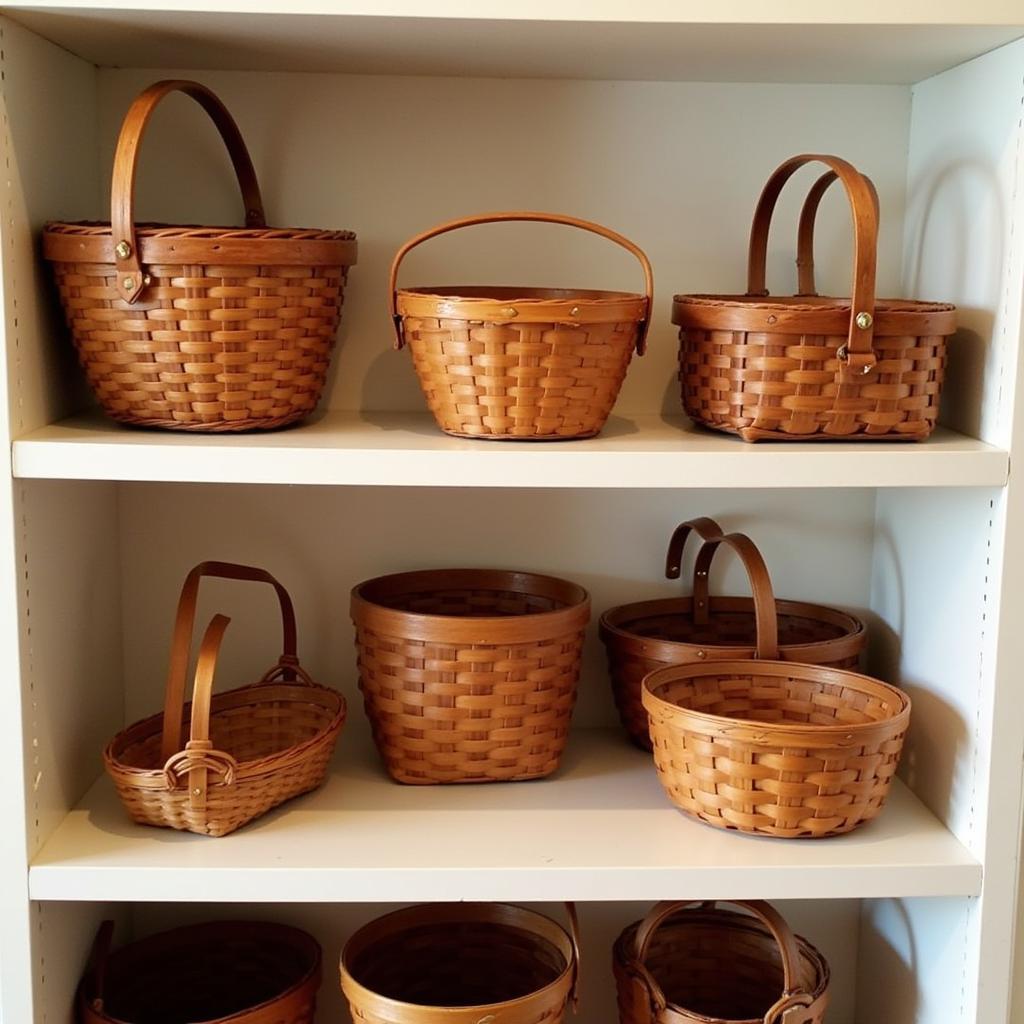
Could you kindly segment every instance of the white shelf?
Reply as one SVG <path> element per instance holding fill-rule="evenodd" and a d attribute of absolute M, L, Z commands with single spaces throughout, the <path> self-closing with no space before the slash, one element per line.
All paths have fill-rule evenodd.
<path fill-rule="evenodd" d="M 259 435 L 194 435 L 123 428 L 98 416 L 74 418 L 34 431 L 13 444 L 14 476 L 22 478 L 270 484 L 614 488 L 954 487 L 1003 486 L 1009 473 L 1007 452 L 944 429 L 924 443 L 863 442 L 747 444 L 733 437 L 698 429 L 682 416 L 612 417 L 600 438 L 571 442 L 491 442 L 453 438 L 438 431 L 429 413 L 332 413 L 301 428 Z"/>
<path fill-rule="evenodd" d="M 631 747 L 616 729 L 575 732 L 560 771 L 551 779 L 529 783 L 471 786 L 403 787 L 389 781 L 369 747 L 343 733 L 341 759 L 325 787 L 280 809 L 229 838 L 217 839 L 134 826 L 127 820 L 111 784 L 103 777 L 60 825 L 30 869 L 30 897 L 35 900 L 296 902 L 480 900 L 651 900 L 700 896 L 767 899 L 977 895 L 982 867 L 909 790 L 898 783 L 885 810 L 875 822 L 847 836 L 817 841 L 778 841 L 722 832 L 687 819 L 667 802 L 648 754 Z"/>
<path fill-rule="evenodd" d="M 580 2 L 576 0 L 527 0 L 514 6 L 502 0 L 384 0 L 303 0 L 288 4 L 275 0 L 135 0 L 98 7 L 86 0 L 45 3 L 15 0 L 2 8 L 34 31 L 99 66 L 317 71 L 531 78 L 537 77 L 642 80 L 912 83 L 927 78 L 1024 35 L 1024 16 L 1018 3 L 996 0 L 974 3 L 870 0 L 853 8 L 807 0 L 769 3 L 747 0 L 722 4 L 666 0 Z"/>

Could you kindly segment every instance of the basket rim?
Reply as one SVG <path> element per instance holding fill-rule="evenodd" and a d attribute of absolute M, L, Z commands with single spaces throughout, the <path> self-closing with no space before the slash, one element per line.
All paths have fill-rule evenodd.
<path fill-rule="evenodd" d="M 838 297 L 819 295 L 771 295 L 767 296 L 740 294 L 695 293 L 691 294 L 677 294 L 673 296 L 673 305 L 695 305 L 717 307 L 735 306 L 745 309 L 759 309 L 783 311 L 848 311 L 852 309 L 852 297 Z M 894 314 L 949 313 L 958 310 L 954 304 L 930 301 L 890 298 L 878 298 L 875 305 L 876 313 Z"/>
<path fill-rule="evenodd" d="M 148 238 L 226 238 L 255 241 L 266 240 L 278 241 L 297 240 L 348 241 L 356 239 L 356 234 L 351 230 L 292 227 L 272 227 L 252 228 L 222 225 L 174 224 L 152 221 L 135 224 L 136 236 Z M 50 221 L 44 225 L 43 232 L 65 236 L 76 236 L 101 239 L 112 236 L 112 224 L 108 221 L 83 220 L 79 221 Z"/>
<path fill-rule="evenodd" d="M 487 301 L 516 302 L 521 304 L 540 305 L 547 303 L 563 303 L 576 300 L 598 304 L 628 301 L 646 302 L 646 296 L 641 293 L 614 290 L 520 285 L 460 285 L 438 285 L 397 288 L 396 293 L 399 297 L 432 298 L 443 301 L 483 302 Z"/>

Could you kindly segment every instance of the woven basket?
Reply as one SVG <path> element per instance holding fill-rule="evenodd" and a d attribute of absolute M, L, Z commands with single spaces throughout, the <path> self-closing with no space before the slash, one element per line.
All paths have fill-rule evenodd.
<path fill-rule="evenodd" d="M 667 796 L 682 810 L 715 827 L 782 838 L 818 838 L 848 832 L 876 817 L 883 807 L 896 772 L 910 716 L 910 699 L 900 689 L 848 670 L 778 661 L 739 660 L 671 666 L 651 672 L 643 681 L 643 703 L 648 712 L 656 767 Z"/>
<path fill-rule="evenodd" d="M 692 530 L 706 541 L 696 560 L 692 597 L 644 601 L 611 608 L 601 616 L 599 631 L 607 651 L 612 689 L 621 722 L 633 741 L 644 749 L 651 750 L 647 713 L 642 702 L 642 679 L 662 666 L 758 656 L 843 668 L 856 668 L 867 637 L 862 621 L 841 610 L 809 603 L 774 599 L 767 569 L 755 544 L 743 534 L 723 535 L 712 519 L 702 518 L 683 522 L 674 533 L 667 552 L 666 577 L 679 578 L 682 550 Z M 722 542 L 736 552 L 746 568 L 755 597 L 710 597 L 708 593 L 710 566 L 715 553 Z M 777 630 L 778 650 L 772 649 L 770 634 L 772 618 Z M 768 617 L 759 621 L 759 609 Z"/>
<path fill-rule="evenodd" d="M 750 239 L 747 294 L 743 295 L 687 295 L 674 298 L 673 322 L 680 326 L 680 377 L 684 409 L 697 423 L 738 434 L 746 441 L 769 439 L 925 439 L 935 427 L 946 360 L 946 337 L 956 330 L 955 308 L 948 304 L 875 299 L 878 218 L 877 199 L 872 183 L 847 162 L 831 156 L 802 155 L 784 162 L 769 179 L 756 208 Z M 764 283 L 770 218 L 783 185 L 797 169 L 814 160 L 826 164 L 844 185 L 852 208 L 855 246 L 852 298 L 826 298 L 815 295 L 810 245 L 817 203 L 832 178 L 822 178 L 815 186 L 801 223 L 801 295 L 770 298 Z"/>
<path fill-rule="evenodd" d="M 822 1024 L 829 999 L 830 968 L 822 955 L 807 940 L 794 935 L 783 918 L 770 904 L 760 901 L 727 901 L 750 912 L 746 914 L 717 908 L 714 903 L 667 902 L 656 905 L 644 920 L 626 927 L 613 947 L 613 966 L 617 989 L 620 1024 Z"/>
<path fill-rule="evenodd" d="M 302 420 L 313 411 L 324 387 L 340 313 L 348 268 L 356 262 L 356 240 L 352 232 L 267 227 L 258 182 L 243 139 L 231 116 L 210 90 L 194 81 L 161 81 L 142 92 L 127 112 L 117 144 L 111 192 L 111 223 L 49 223 L 43 234 L 43 253 L 50 261 L 80 361 L 103 410 L 113 419 L 138 426 L 197 431 L 240 431 L 276 428 Z M 155 106 L 166 96 L 179 90 L 198 102 L 214 121 L 228 149 L 245 203 L 245 228 L 135 224 L 134 186 L 139 145 Z"/>
<path fill-rule="evenodd" d="M 376 578 L 358 585 L 352 592 L 351 612 L 355 623 L 360 684 L 377 747 L 391 776 L 399 782 L 418 784 L 517 780 L 544 777 L 556 769 L 565 746 L 577 688 L 584 631 L 589 619 L 590 601 L 585 589 L 561 579 L 528 573 L 472 569 L 413 572 Z"/>
<path fill-rule="evenodd" d="M 547 916 L 505 904 L 446 903 L 415 906 L 382 916 L 356 932 L 345 945 L 340 963 L 341 987 L 348 1000 L 354 1024 L 443 1024 L 559 1024 L 570 1001 L 575 1011 L 579 953 L 575 910 L 568 904 L 571 934 Z"/>
<path fill-rule="evenodd" d="M 117 735 L 104 751 L 104 763 L 128 812 L 137 823 L 217 836 L 228 834 L 292 797 L 315 789 L 323 782 L 331 755 L 344 722 L 346 706 L 343 696 L 312 681 L 297 661 L 295 616 L 287 591 L 269 574 L 256 568 L 209 561 L 194 568 L 186 578 L 177 611 L 163 713 L 135 723 Z M 283 653 L 278 662 L 255 684 L 211 696 L 218 650 L 229 619 L 219 614 L 211 621 L 200 646 L 192 702 L 184 705 L 184 692 L 200 578 L 205 576 L 268 583 L 274 587 L 280 602 L 284 632 Z M 181 739 L 187 717 L 190 721 L 189 740 L 182 746 Z"/>
<path fill-rule="evenodd" d="M 212 922 L 180 928 L 143 939 L 110 953 L 114 924 L 109 921 L 100 926 L 88 966 L 76 994 L 76 1024 L 153 1024 L 158 1021 L 187 1021 L 191 1024 L 313 1024 L 317 997 L 322 978 L 321 949 L 313 937 L 295 928 L 262 922 Z"/>
<path fill-rule="evenodd" d="M 445 223 L 410 240 L 398 250 L 390 270 L 390 295 L 398 348 L 408 343 L 420 384 L 440 429 L 452 435 L 475 438 L 517 440 L 546 440 L 590 437 L 601 431 L 616 400 L 634 349 L 644 353 L 654 280 L 648 258 L 636 244 L 605 227 L 571 217 L 535 212 L 513 212 L 481 215 Z M 645 277 L 645 293 L 517 287 L 451 286 L 397 290 L 398 269 L 406 255 L 424 241 L 456 229 L 499 221 L 535 221 L 566 225 L 593 232 L 622 246 L 639 260 Z"/>

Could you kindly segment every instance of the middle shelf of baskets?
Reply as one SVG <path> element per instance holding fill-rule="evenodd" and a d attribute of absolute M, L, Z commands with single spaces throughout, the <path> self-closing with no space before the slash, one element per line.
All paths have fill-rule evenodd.
<path fill-rule="evenodd" d="M 973 896 L 980 893 L 982 866 L 900 781 L 895 784 L 885 814 L 860 831 L 834 839 L 781 842 L 722 832 L 688 820 L 667 803 L 647 753 L 632 747 L 617 729 L 575 731 L 559 771 L 551 778 L 517 785 L 408 787 L 389 782 L 367 743 L 356 739 L 342 751 L 324 788 L 274 811 L 225 840 L 132 825 L 126 819 L 108 779 L 100 779 L 62 823 L 36 857 L 30 871 L 30 897 L 35 900 L 90 901 L 252 901 L 269 902 L 416 901 L 453 898 L 481 900 L 647 900 L 675 898 L 843 898 Z"/>
<path fill-rule="evenodd" d="M 489 444 L 447 436 L 437 430 L 429 413 L 333 411 L 297 429 L 252 436 L 201 436 L 125 429 L 95 414 L 67 419 L 25 435 L 13 443 L 14 476 L 21 478 L 264 484 L 623 488 L 768 487 L 1002 487 L 1009 476 L 1009 452 L 943 427 L 925 444 L 889 444 L 882 441 L 844 442 L 840 459 L 834 446 L 804 442 L 751 446 L 731 437 L 698 429 L 681 415 L 612 416 L 601 437 L 568 443 L 509 442 Z"/>

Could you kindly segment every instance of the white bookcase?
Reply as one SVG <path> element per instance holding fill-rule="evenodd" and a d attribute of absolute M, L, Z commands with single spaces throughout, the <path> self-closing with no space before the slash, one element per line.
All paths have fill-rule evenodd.
<path fill-rule="evenodd" d="M 1021 345 L 1024 274 L 1024 40 L 1024 8 L 1002 0 L 864 0 L 855 10 L 807 0 L 632 0 L 386 0 L 132 0 L 123 4 L 6 2 L 0 29 L 0 238 L 4 318 L 0 430 L 7 473 L 0 494 L 0 1004 L 4 1024 L 63 1023 L 97 922 L 113 915 L 124 939 L 189 919 L 262 915 L 311 928 L 326 949 L 320 1022 L 346 1019 L 333 965 L 350 929 L 393 903 L 461 899 L 580 902 L 584 927 L 584 1024 L 612 1024 L 610 941 L 654 899 L 768 897 L 828 956 L 835 981 L 829 1024 L 1001 1024 L 1010 1019 L 1024 748 L 1020 671 L 1024 658 L 1024 498 L 1010 469 L 1024 448 Z M 356 690 L 347 592 L 360 578 L 406 568 L 460 564 L 539 568 L 587 585 L 596 609 L 676 590 L 660 577 L 665 542 L 678 520 L 710 513 L 763 546 L 779 595 L 850 607 L 870 622 L 870 669 L 911 692 L 915 711 L 899 785 L 880 820 L 848 838 L 783 843 L 718 833 L 685 820 L 663 798 L 649 761 L 618 733 L 596 629 L 589 637 L 574 734 L 561 772 L 539 783 L 419 790 L 389 784 L 373 752 Z M 112 147 L 123 111 L 142 85 L 166 76 L 199 78 L 220 93 L 248 139 L 274 222 L 357 230 L 361 259 L 351 276 L 330 393 L 318 421 L 279 435 L 204 438 L 131 431 L 107 423 L 90 407 L 37 245 L 45 219 L 107 218 Z M 670 294 L 741 289 L 749 217 L 760 185 L 783 158 L 802 151 L 844 154 L 874 178 L 884 212 L 878 274 L 884 293 L 957 302 L 963 326 L 952 347 L 942 429 L 925 445 L 752 446 L 693 429 L 679 413 Z M 606 434 L 590 442 L 535 446 L 462 442 L 438 434 L 424 409 L 407 354 L 393 352 L 384 292 L 389 256 L 406 237 L 448 217 L 492 208 L 550 208 L 605 222 L 640 242 L 656 267 L 651 353 L 633 365 Z M 334 771 L 324 789 L 221 841 L 130 826 L 101 771 L 100 750 L 121 725 L 158 709 L 176 591 L 188 567 L 207 557 L 265 565 L 293 592 L 307 668 L 348 694 L 351 709 Z M 404 279 L 630 286 L 636 268 L 602 243 L 543 225 L 484 227 L 438 240 L 411 258 Z M 151 219 L 230 224 L 238 215 L 228 164 L 197 107 L 171 98 L 148 131 L 140 171 L 139 212 Z M 237 686 L 274 657 L 273 608 L 263 594 L 211 583 L 201 608 L 233 614 L 222 680 Z M 837 193 L 822 212 L 817 261 L 824 289 L 844 291 L 850 266 L 846 205 Z M 790 287 L 799 188 L 782 203 L 769 257 L 772 287 Z M 716 587 L 743 591 L 736 565 L 723 566 Z"/>

